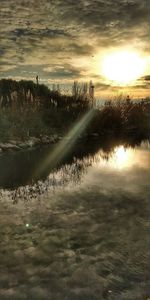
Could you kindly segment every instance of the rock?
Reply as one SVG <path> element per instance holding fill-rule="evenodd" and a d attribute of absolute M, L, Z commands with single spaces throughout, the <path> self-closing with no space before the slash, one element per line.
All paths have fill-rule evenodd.
<path fill-rule="evenodd" d="M 3 148 L 5 148 L 5 144 L 4 143 L 0 143 L 0 147 L 3 151 Z"/>
<path fill-rule="evenodd" d="M 33 147 L 37 145 L 40 145 L 41 144 L 41 140 L 35 137 L 30 138 L 28 141 L 27 141 L 23 143 L 22 143 L 19 145 L 23 148 Z"/>
<path fill-rule="evenodd" d="M 63 136 L 58 136 L 57 139 L 57 141 L 59 141 L 63 139 Z"/>
<path fill-rule="evenodd" d="M 49 136 L 49 143 L 55 143 L 56 139 L 55 141 L 55 137 L 51 136 L 50 138 Z"/>
<path fill-rule="evenodd" d="M 14 140 L 10 140 L 9 143 L 13 145 L 17 145 L 18 147 L 19 142 Z"/>
<path fill-rule="evenodd" d="M 7 151 L 11 150 L 14 151 L 18 151 L 23 149 L 27 149 L 36 146 L 41 145 L 45 145 L 52 144 L 58 141 L 59 141 L 60 138 L 56 134 L 51 136 L 50 137 L 45 135 L 46 136 L 41 136 L 40 138 L 34 137 L 30 137 L 30 139 L 24 142 L 18 141 L 16 141 L 12 140 L 6 143 L 0 143 L 0 153 L 4 152 L 2 151 Z"/>
<path fill-rule="evenodd" d="M 10 149 L 12 150 L 19 151 L 20 149 L 21 148 L 17 145 L 12 145 Z"/>
<path fill-rule="evenodd" d="M 3 151 L 12 150 L 20 150 L 20 147 L 16 145 L 10 143 L 6 143 L 6 144 L 1 143 L 0 146 L 0 147 Z"/>
<path fill-rule="evenodd" d="M 29 144 L 26 142 L 22 143 L 20 143 L 19 146 L 21 149 L 25 149 L 29 148 Z"/>
<path fill-rule="evenodd" d="M 56 134 L 54 134 L 53 137 L 54 140 L 57 141 L 61 138 Z"/>
<path fill-rule="evenodd" d="M 41 142 L 39 138 L 33 137 L 30 139 L 30 142 L 34 145 L 39 145 Z"/>
<path fill-rule="evenodd" d="M 43 136 L 41 139 L 42 144 L 49 144 L 50 142 L 50 138 L 47 136 Z"/>
<path fill-rule="evenodd" d="M 33 147 L 34 145 L 34 143 L 32 139 L 31 139 L 27 141 L 27 145 L 30 147 Z"/>

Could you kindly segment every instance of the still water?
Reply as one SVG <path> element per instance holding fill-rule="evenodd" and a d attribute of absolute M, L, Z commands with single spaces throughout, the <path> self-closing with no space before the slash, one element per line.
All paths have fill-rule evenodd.
<path fill-rule="evenodd" d="M 133 147 L 123 144 L 111 146 L 107 144 L 102 146 L 93 142 L 92 146 L 87 144 L 76 146 L 60 158 L 56 157 L 52 164 L 53 153 L 57 151 L 56 146 L 41 148 L 23 152 L 5 154 L 0 156 L 0 208 L 1 212 L 0 225 L 0 299 L 69 300 L 147 300 L 150 296 L 150 270 L 149 266 L 150 256 L 150 144 L 145 142 Z"/>

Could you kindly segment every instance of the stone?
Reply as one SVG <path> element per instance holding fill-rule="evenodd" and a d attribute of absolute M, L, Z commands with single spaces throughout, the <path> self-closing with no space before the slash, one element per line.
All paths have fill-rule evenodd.
<path fill-rule="evenodd" d="M 20 147 L 16 145 L 10 143 L 2 144 L 1 142 L 0 147 L 3 151 L 12 150 L 20 150 Z"/>

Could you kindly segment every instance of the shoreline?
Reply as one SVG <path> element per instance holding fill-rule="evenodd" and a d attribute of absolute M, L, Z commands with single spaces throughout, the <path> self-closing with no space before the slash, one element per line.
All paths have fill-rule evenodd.
<path fill-rule="evenodd" d="M 35 147 L 47 145 L 54 144 L 59 141 L 62 137 L 55 135 L 51 136 L 44 136 L 40 138 L 32 137 L 25 141 L 19 141 L 11 140 L 5 143 L 6 142 L 0 142 L 0 154 L 5 153 L 11 151 L 15 152 L 23 150 L 27 150 Z"/>
<path fill-rule="evenodd" d="M 0 142 L 0 155 L 6 153 L 14 152 L 18 152 L 24 150 L 28 150 L 36 147 L 40 147 L 48 145 L 52 145 L 55 144 L 63 139 L 71 140 L 71 137 L 69 136 L 53 134 L 54 135 L 49 136 L 45 135 L 38 138 L 36 137 L 30 137 L 29 139 L 25 141 L 21 140 L 10 140 L 7 142 Z M 122 135 L 117 135 L 112 131 L 108 131 L 106 132 L 101 132 L 101 134 L 95 133 L 78 136 L 77 140 L 81 141 L 85 139 L 98 140 L 104 141 L 105 139 L 107 140 L 111 139 L 114 140 L 115 138 L 116 142 L 118 140 L 122 141 L 127 142 L 142 140 L 149 140 L 150 142 L 150 137 L 149 135 L 141 137 L 140 136 L 136 138 L 130 134 L 128 136 L 127 132 Z"/>

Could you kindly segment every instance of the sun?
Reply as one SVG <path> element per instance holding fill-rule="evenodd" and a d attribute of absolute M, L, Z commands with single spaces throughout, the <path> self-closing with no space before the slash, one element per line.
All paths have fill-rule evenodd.
<path fill-rule="evenodd" d="M 137 53 L 136 52 L 124 51 L 120 51 L 122 52 L 118 52 L 112 53 L 104 57 L 102 65 L 102 73 L 105 78 L 118 84 L 127 85 L 136 80 L 142 76 L 144 72 L 144 61 L 141 56 Z"/>

